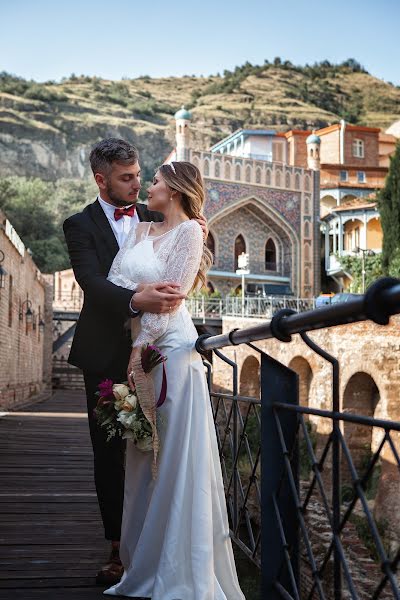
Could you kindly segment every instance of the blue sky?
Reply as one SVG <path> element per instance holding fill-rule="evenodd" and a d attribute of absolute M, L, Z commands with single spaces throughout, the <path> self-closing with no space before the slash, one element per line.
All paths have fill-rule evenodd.
<path fill-rule="evenodd" d="M 1 36 L 0 41 L 0 69 L 37 81 L 57 80 L 72 73 L 94 75 L 112 79 L 144 75 L 161 76 L 191 74 L 214 74 L 249 61 L 257 65 L 278 56 L 300 65 L 326 59 L 338 63 L 350 57 L 355 58 L 373 75 L 400 86 L 400 43 L 399 38 L 400 0 L 337 0 L 333 2 L 306 0 L 203 0 L 199 2 L 176 0 L 125 0 L 99 1 L 71 0 L 62 3 L 46 0 L 3 0 L 0 7 Z"/>

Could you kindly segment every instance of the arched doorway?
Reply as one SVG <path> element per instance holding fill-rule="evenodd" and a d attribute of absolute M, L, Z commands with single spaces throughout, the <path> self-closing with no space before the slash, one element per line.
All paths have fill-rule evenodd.
<path fill-rule="evenodd" d="M 234 250 L 235 254 L 235 270 L 239 269 L 238 264 L 238 258 L 242 253 L 246 253 L 246 244 L 244 238 L 240 233 L 236 238 L 235 242 L 235 246 Z"/>
<path fill-rule="evenodd" d="M 251 355 L 246 357 L 243 363 L 240 374 L 240 380 L 239 391 L 240 395 L 260 398 L 260 364 L 258 359 L 254 356 Z"/>
<path fill-rule="evenodd" d="M 369 417 L 374 417 L 376 409 L 380 399 L 380 395 L 379 390 L 373 378 L 368 374 L 364 372 L 358 372 L 350 378 L 345 388 L 343 398 L 343 410 L 345 413 L 356 414 Z M 373 432 L 373 428 L 355 423 L 348 422 L 344 422 L 344 437 L 349 449 L 356 469 L 360 476 L 371 453 L 371 449 L 374 445 Z M 343 474 L 343 478 L 348 481 L 350 480 L 350 473 L 346 459 L 342 456 Z"/>
<path fill-rule="evenodd" d="M 292 359 L 289 364 L 289 368 L 296 372 L 299 377 L 299 402 L 300 406 L 309 407 L 309 397 L 311 384 L 313 377 L 313 373 L 311 368 L 307 360 L 300 356 L 297 356 Z"/>

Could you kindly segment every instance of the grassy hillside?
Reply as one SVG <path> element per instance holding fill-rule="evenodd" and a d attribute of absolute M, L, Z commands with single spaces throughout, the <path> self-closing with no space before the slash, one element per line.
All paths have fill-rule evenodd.
<path fill-rule="evenodd" d="M 138 145 L 148 175 L 163 159 L 174 144 L 174 112 L 184 103 L 193 113 L 193 146 L 199 148 L 206 148 L 239 127 L 270 127 L 279 130 L 318 127 L 345 119 L 350 122 L 385 128 L 400 117 L 400 88 L 371 76 L 354 59 L 335 66 L 326 61 L 312 66 L 299 67 L 275 58 L 274 63 L 255 67 L 249 63 L 213 77 L 190 77 L 153 79 L 149 77 L 118 81 L 107 81 L 95 77 L 73 76 L 59 83 L 49 82 L 39 84 L 4 73 L 0 75 L 0 174 L 34 175 L 50 180 L 59 177 L 88 177 L 87 151 L 91 144 L 102 137 L 113 135 L 125 137 Z"/>

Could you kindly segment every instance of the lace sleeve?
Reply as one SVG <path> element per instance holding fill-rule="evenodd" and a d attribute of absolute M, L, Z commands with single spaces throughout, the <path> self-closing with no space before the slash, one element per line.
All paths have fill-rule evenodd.
<path fill-rule="evenodd" d="M 124 256 L 128 248 L 130 248 L 134 246 L 136 242 L 138 231 L 137 231 L 140 227 L 140 223 L 132 227 L 123 245 L 115 257 L 107 277 L 110 282 L 118 286 L 134 291 L 138 288 L 138 283 L 134 282 L 130 279 L 122 274 L 121 269 L 121 264 Z"/>
<path fill-rule="evenodd" d="M 162 281 L 180 283 L 182 293 L 187 293 L 192 287 L 200 265 L 203 248 L 203 234 L 200 226 L 195 220 L 191 220 L 184 223 L 180 228 L 177 235 L 173 240 L 170 254 L 167 262 Z M 179 304 L 176 309 L 170 313 L 157 314 L 149 313 L 143 313 L 141 320 L 141 330 L 133 345 L 135 347 L 140 346 L 144 344 L 151 343 L 161 336 L 167 329 L 170 316 L 179 309 Z"/>

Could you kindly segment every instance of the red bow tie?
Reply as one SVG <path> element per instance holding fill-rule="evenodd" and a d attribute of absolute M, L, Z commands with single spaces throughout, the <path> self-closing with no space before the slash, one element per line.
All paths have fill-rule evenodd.
<path fill-rule="evenodd" d="M 132 205 L 132 206 L 124 208 L 116 208 L 114 212 L 114 217 L 116 221 L 120 220 L 123 216 L 127 216 L 131 217 L 134 215 L 135 211 L 135 205 Z"/>

